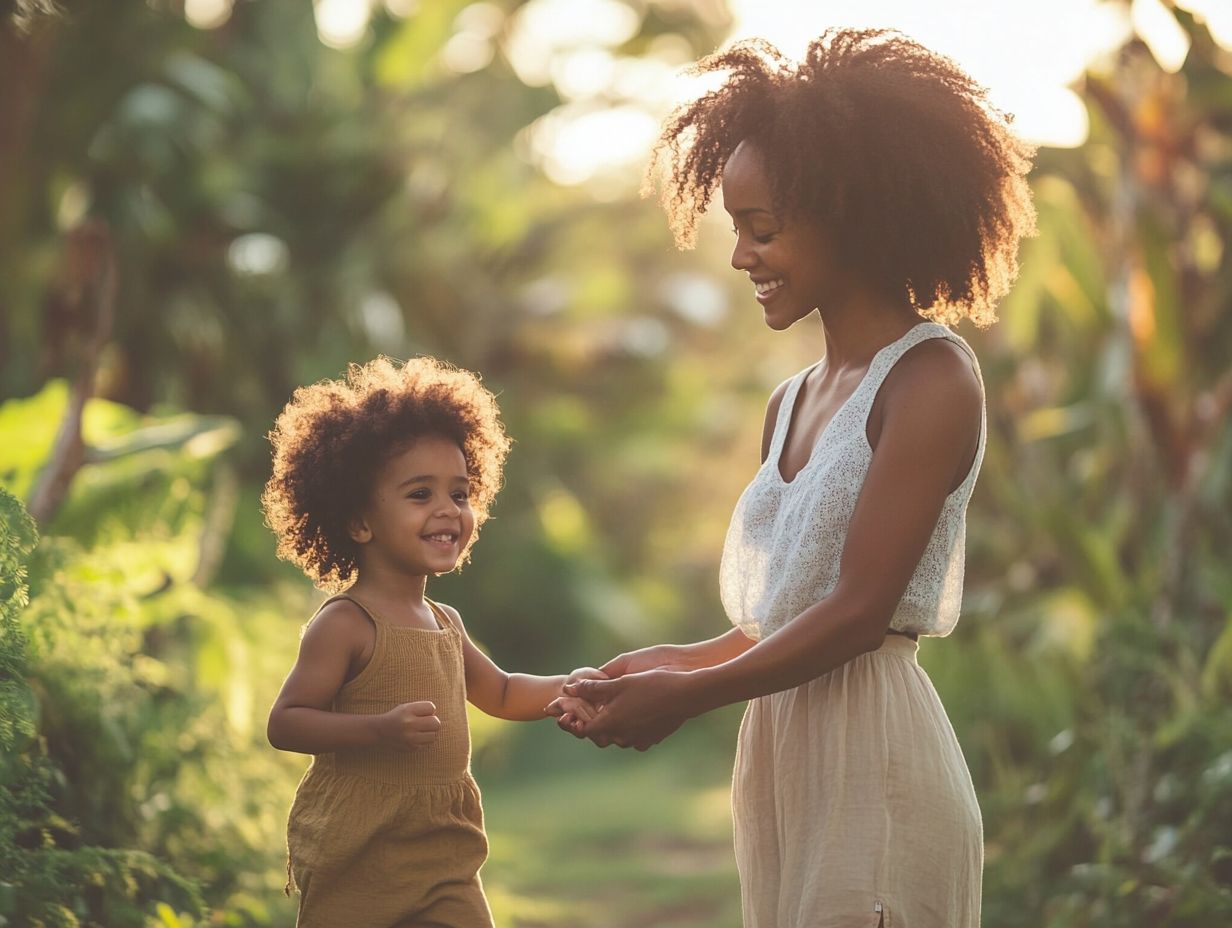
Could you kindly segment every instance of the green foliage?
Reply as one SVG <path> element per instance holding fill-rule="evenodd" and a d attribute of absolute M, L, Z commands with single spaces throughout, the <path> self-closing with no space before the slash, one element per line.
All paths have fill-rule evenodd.
<path fill-rule="evenodd" d="M 971 517 L 967 623 L 992 627 L 928 650 L 929 664 L 963 739 L 985 807 L 988 844 L 986 919 L 1000 926 L 1207 925 L 1232 921 L 1232 722 L 1226 713 L 1232 633 L 1232 589 L 1220 564 L 1232 540 L 1232 377 L 1227 366 L 1232 320 L 1225 310 L 1232 284 L 1228 263 L 1212 259 L 1232 244 L 1232 207 L 1213 194 L 1228 182 L 1228 166 L 1195 138 L 1227 140 L 1231 78 L 1206 30 L 1188 20 L 1193 47 L 1181 73 L 1165 75 L 1140 45 L 1124 51 L 1112 74 L 1088 77 L 1093 136 L 1081 151 L 1042 153 L 1035 185 L 1042 234 L 1024 250 L 1024 278 L 1004 308 L 1004 330 L 980 340 L 992 398 L 988 460 Z M 1217 85 L 1226 89 L 1221 97 L 1193 92 Z"/>
<path fill-rule="evenodd" d="M 0 487 L 0 671 L 4 676 L 0 694 L 0 874 L 0 916 L 6 924 L 71 927 L 81 925 L 145 926 L 159 903 L 200 915 L 204 910 L 196 887 L 148 852 L 94 846 L 75 820 L 63 816 L 57 797 L 69 780 L 107 770 L 105 766 L 91 766 L 77 774 L 51 754 L 54 739 L 48 719 L 60 705 L 36 689 L 40 683 L 22 613 L 29 606 L 26 570 L 37 536 L 33 522 L 15 497 Z M 42 630 L 37 639 L 42 648 L 54 643 L 55 637 Z M 99 791 L 97 801 L 104 806 L 114 803 L 116 796 Z M 89 706 L 96 692 L 68 704 L 76 707 Z"/>
<path fill-rule="evenodd" d="M 27 640 L 17 618 L 28 603 L 27 572 L 27 559 L 37 543 L 37 531 L 32 520 L 18 500 L 0 487 L 0 749 L 11 751 L 34 733 L 33 720 L 34 708 L 29 689 L 24 684 L 22 677 L 27 658 Z"/>

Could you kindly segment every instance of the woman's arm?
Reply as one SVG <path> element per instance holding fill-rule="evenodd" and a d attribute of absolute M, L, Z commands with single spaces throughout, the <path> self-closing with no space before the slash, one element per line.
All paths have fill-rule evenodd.
<path fill-rule="evenodd" d="M 695 670 L 717 665 L 732 659 L 752 647 L 755 642 L 748 638 L 739 628 L 732 628 L 723 635 L 704 641 L 686 644 L 666 644 L 656 645 L 619 655 L 598 669 L 608 677 L 617 677 L 653 669 L 682 670 Z"/>
<path fill-rule="evenodd" d="M 597 673 L 590 668 L 585 668 L 570 675 L 565 684 L 582 679 L 598 679 L 613 678 L 658 669 L 670 671 L 695 670 L 719 664 L 738 656 L 756 643 L 735 627 L 723 635 L 706 641 L 682 645 L 669 644 L 657 645 L 622 654 L 602 666 Z M 585 738 L 578 723 L 588 721 L 595 715 L 594 707 L 582 700 L 566 695 L 558 698 L 547 706 L 546 713 L 556 717 L 559 728 L 580 738 Z"/>
<path fill-rule="evenodd" d="M 566 690 L 605 707 L 597 719 L 581 728 L 586 736 L 648 748 L 689 718 L 720 706 L 792 688 L 824 674 L 883 643 L 888 624 L 930 538 L 947 495 L 967 472 L 979 437 L 981 392 L 966 356 L 958 357 L 951 346 L 926 344 L 904 356 L 885 385 L 880 436 L 848 530 L 836 590 L 775 633 L 734 658 L 716 666 L 683 672 L 657 670 L 608 681 L 584 681 Z"/>
<path fill-rule="evenodd" d="M 301 641 L 299 655 L 270 712 L 267 727 L 267 739 L 276 749 L 308 754 L 320 754 L 387 743 L 410 749 L 431 743 L 440 727 L 435 705 L 428 701 L 406 703 L 380 715 L 343 714 L 330 711 L 335 697 L 345 683 L 350 669 L 371 651 L 374 634 L 369 620 L 357 606 L 343 599 L 327 605 L 308 626 Z"/>

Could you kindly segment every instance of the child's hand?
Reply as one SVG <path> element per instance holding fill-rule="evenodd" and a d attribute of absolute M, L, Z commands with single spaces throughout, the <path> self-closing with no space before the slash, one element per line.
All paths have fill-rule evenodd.
<path fill-rule="evenodd" d="M 559 727 L 578 736 L 584 724 L 597 716 L 598 709 L 586 700 L 563 693 L 563 686 L 585 680 L 605 680 L 609 678 L 603 671 L 590 667 L 584 667 L 575 670 L 565 678 L 560 695 L 550 704 L 544 710 L 547 715 L 556 717 Z"/>
<path fill-rule="evenodd" d="M 545 710 L 548 715 L 557 717 L 559 726 L 574 733 L 578 732 L 586 722 L 593 720 L 598 713 L 597 709 L 586 700 L 575 696 L 562 695 L 553 701 Z"/>
<path fill-rule="evenodd" d="M 424 747 L 434 742 L 442 725 L 436 714 L 436 707 L 431 701 L 419 701 L 399 705 L 379 717 L 384 741 L 388 740 L 401 747 L 409 749 Z"/>
<path fill-rule="evenodd" d="M 565 681 L 565 685 L 570 684 L 586 679 L 605 680 L 609 678 L 607 674 L 600 670 L 590 667 L 584 667 L 575 670 L 569 674 Z"/>

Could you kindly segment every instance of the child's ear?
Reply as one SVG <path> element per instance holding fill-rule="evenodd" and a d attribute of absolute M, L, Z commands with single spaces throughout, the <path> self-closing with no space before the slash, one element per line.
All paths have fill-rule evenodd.
<path fill-rule="evenodd" d="M 355 517 L 348 521 L 348 533 L 351 539 L 358 544 L 367 544 L 372 538 L 372 532 L 362 517 Z"/>

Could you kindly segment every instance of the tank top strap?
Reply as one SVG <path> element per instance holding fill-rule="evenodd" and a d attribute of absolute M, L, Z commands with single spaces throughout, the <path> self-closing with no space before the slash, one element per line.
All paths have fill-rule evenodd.
<path fill-rule="evenodd" d="M 961 343 L 963 348 L 971 355 L 970 349 L 946 327 L 937 323 L 923 322 L 916 325 L 898 339 L 880 349 L 874 356 L 863 379 L 850 399 L 854 419 L 863 428 L 879 391 L 889 373 L 906 352 L 920 343 L 935 338 L 943 338 Z"/>
<path fill-rule="evenodd" d="M 853 396 L 854 416 L 863 430 L 877 394 L 892 368 L 910 349 L 925 341 L 936 338 L 942 338 L 960 347 L 970 360 L 980 386 L 981 396 L 981 415 L 979 436 L 975 458 L 966 478 L 953 493 L 962 495 L 961 491 L 969 491 L 980 470 L 986 447 L 987 419 L 984 382 L 977 357 L 965 340 L 945 326 L 937 323 L 925 322 L 916 325 L 899 339 L 884 347 L 876 354 L 862 382 Z"/>
<path fill-rule="evenodd" d="M 807 377 L 817 365 L 813 364 L 798 373 L 791 378 L 781 400 L 777 413 L 776 421 L 770 447 L 766 458 L 766 462 L 776 462 L 775 467 L 780 459 L 787 434 L 790 428 L 795 403 L 802 386 Z"/>

